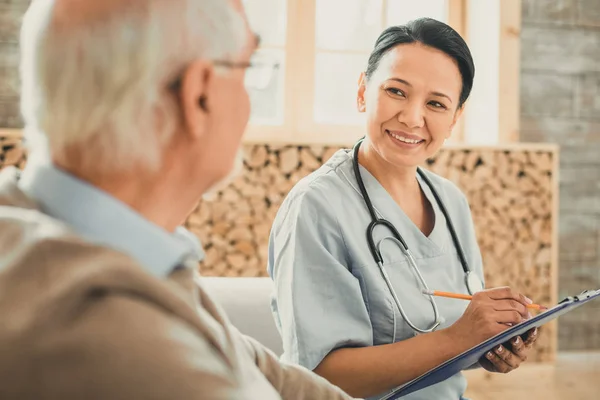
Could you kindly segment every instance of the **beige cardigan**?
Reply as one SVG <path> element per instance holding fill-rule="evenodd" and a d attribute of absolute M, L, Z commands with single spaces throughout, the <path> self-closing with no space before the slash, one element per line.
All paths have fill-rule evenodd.
<path fill-rule="evenodd" d="M 7 168 L 0 173 L 0 399 L 262 399 L 348 399 L 341 390 L 302 367 L 283 364 L 263 346 L 235 330 L 219 308 L 202 288 L 194 268 L 179 269 L 164 280 L 156 279 L 127 255 L 82 241 L 62 223 L 43 214 L 17 187 L 17 169 Z"/>

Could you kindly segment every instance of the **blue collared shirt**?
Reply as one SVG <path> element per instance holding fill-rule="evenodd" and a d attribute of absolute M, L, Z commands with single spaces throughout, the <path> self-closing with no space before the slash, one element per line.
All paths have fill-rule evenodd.
<path fill-rule="evenodd" d="M 195 260 L 200 261 L 204 255 L 199 241 L 193 234 L 182 227 L 178 227 L 175 232 L 171 233 L 151 222 L 122 202 L 105 192 L 49 163 L 30 163 L 24 170 L 19 181 L 19 186 L 24 193 L 37 203 L 43 212 L 67 224 L 80 236 L 92 243 L 102 245 L 127 254 L 134 259 L 151 274 L 160 278 L 166 277 L 176 268 L 181 267 L 185 261 Z"/>

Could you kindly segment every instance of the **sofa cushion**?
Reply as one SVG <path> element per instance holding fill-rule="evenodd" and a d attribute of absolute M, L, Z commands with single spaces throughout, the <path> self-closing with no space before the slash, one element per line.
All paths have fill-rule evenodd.
<path fill-rule="evenodd" d="M 214 296 L 215 301 L 223 308 L 233 325 L 243 333 L 254 338 L 271 350 L 279 357 L 282 353 L 282 342 L 271 312 L 270 303 L 273 286 L 271 278 L 213 277 L 202 277 L 203 287 Z"/>

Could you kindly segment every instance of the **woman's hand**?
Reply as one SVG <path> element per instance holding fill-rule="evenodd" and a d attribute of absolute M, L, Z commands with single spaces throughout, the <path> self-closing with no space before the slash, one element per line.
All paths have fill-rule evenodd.
<path fill-rule="evenodd" d="M 483 368 L 490 372 L 507 373 L 519 367 L 522 362 L 526 361 L 529 352 L 538 338 L 538 329 L 534 328 L 527 332 L 526 340 L 518 336 L 514 338 L 509 342 L 504 345 L 499 346 L 492 351 L 488 352 L 485 356 L 480 359 L 480 363 Z"/>
<path fill-rule="evenodd" d="M 531 316 L 526 306 L 533 302 L 521 294 L 507 287 L 502 287 L 482 291 L 475 294 L 463 315 L 453 325 L 446 329 L 447 331 L 459 345 L 470 348 L 507 329 L 510 325 L 517 324 Z"/>

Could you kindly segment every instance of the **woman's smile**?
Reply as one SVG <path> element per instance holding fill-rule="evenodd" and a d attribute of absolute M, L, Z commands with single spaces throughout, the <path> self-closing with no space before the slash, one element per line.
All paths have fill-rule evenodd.
<path fill-rule="evenodd" d="M 418 136 L 409 134 L 405 132 L 396 130 L 385 130 L 386 134 L 392 141 L 396 145 L 402 148 L 407 149 L 415 149 L 419 147 L 425 143 L 425 139 Z"/>

